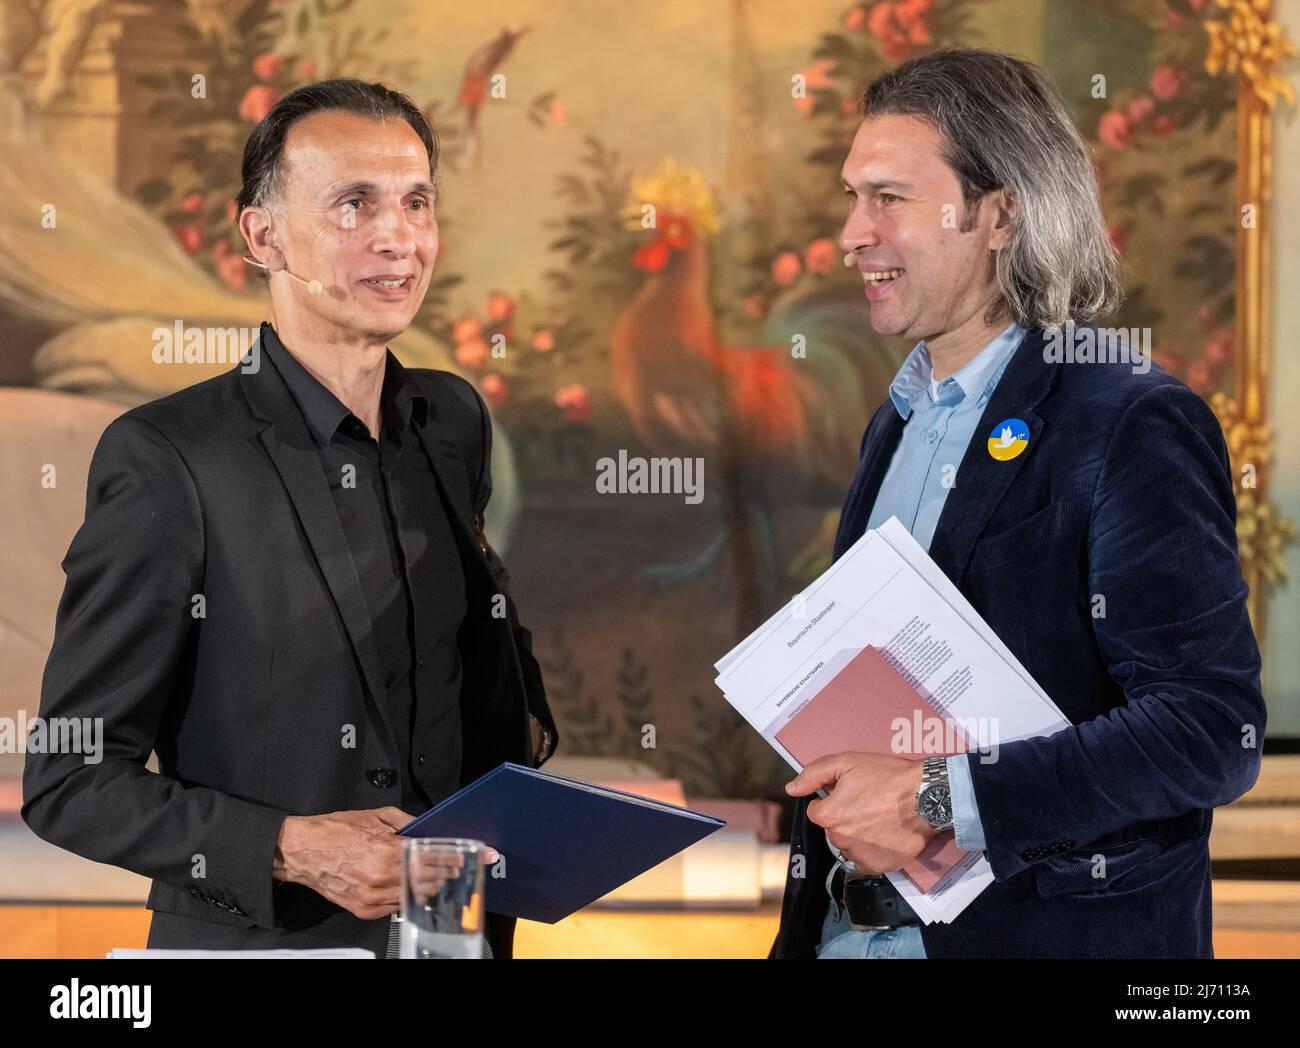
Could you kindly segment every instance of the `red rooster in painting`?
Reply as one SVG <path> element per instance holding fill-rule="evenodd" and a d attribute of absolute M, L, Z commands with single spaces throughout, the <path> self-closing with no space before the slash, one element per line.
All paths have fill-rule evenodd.
<path fill-rule="evenodd" d="M 636 251 L 631 263 L 647 274 L 637 293 L 615 322 L 610 341 L 611 385 L 635 432 L 655 454 L 694 455 L 717 449 L 710 485 L 722 485 L 731 495 L 723 529 L 700 554 L 682 563 L 653 565 L 645 571 L 663 585 L 685 582 L 699 575 L 732 538 L 751 548 L 757 574 L 767 582 L 780 577 L 774 522 L 775 492 L 817 500 L 833 512 L 851 475 L 859 441 L 871 407 L 880 402 L 895 363 L 863 358 L 869 323 L 865 300 L 828 287 L 780 301 L 769 317 L 760 348 L 724 346 L 718 339 L 709 292 L 708 240 L 719 228 L 711 192 L 699 173 L 667 160 L 651 176 L 632 180 L 632 201 L 622 214 L 633 228 L 645 227 L 651 239 Z M 807 354 L 792 353 L 794 334 L 804 335 Z"/>
<path fill-rule="evenodd" d="M 806 412 L 814 397 L 805 377 L 798 374 L 788 346 L 740 350 L 718 344 L 709 297 L 707 238 L 717 231 L 717 222 L 709 191 L 695 171 L 681 171 L 670 158 L 652 177 L 634 182 L 634 195 L 644 202 L 630 218 L 640 227 L 644 206 L 653 207 L 655 239 L 638 250 L 631 262 L 648 275 L 631 304 L 619 315 L 611 337 L 612 388 L 637 434 L 654 450 L 691 450 L 718 443 L 724 428 L 752 454 L 766 457 L 797 452 L 807 442 Z"/>

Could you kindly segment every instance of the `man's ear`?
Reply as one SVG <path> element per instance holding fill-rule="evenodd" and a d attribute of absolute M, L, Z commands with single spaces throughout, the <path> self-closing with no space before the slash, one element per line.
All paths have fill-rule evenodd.
<path fill-rule="evenodd" d="M 286 261 L 282 252 L 277 245 L 274 234 L 274 221 L 268 209 L 261 206 L 255 206 L 244 209 L 239 218 L 239 229 L 245 240 L 250 255 L 266 266 L 268 271 L 274 272 L 284 268 Z"/>
<path fill-rule="evenodd" d="M 993 210 L 993 220 L 990 234 L 989 249 L 996 251 L 1004 247 L 1014 226 L 1018 211 L 1014 193 L 1004 187 L 997 190 L 990 197 L 989 202 Z"/>

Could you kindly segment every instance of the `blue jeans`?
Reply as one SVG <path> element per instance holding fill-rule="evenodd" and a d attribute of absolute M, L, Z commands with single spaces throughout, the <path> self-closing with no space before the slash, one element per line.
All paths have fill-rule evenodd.
<path fill-rule="evenodd" d="M 910 925 L 887 930 L 858 931 L 851 928 L 847 914 L 833 899 L 829 904 L 820 943 L 816 948 L 817 959 L 924 959 L 926 955 L 919 925 Z"/>

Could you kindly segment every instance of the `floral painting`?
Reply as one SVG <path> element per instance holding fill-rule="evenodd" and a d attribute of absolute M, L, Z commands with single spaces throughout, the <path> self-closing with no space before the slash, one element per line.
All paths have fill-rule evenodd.
<path fill-rule="evenodd" d="M 442 148 L 438 213 L 444 247 L 426 302 L 396 350 L 408 365 L 449 368 L 472 380 L 493 410 L 498 443 L 492 528 L 541 659 L 567 753 L 627 756 L 683 781 L 697 795 L 750 797 L 779 794 L 784 769 L 715 691 L 712 663 L 829 563 L 832 536 L 866 423 L 911 346 L 873 334 L 859 276 L 843 268 L 837 237 L 846 211 L 838 173 L 856 128 L 860 90 L 874 76 L 910 57 L 954 45 L 1012 50 L 1040 62 L 1053 76 L 1093 151 L 1112 239 L 1125 260 L 1129 297 L 1113 324 L 1151 328 L 1155 359 L 1206 398 L 1234 391 L 1235 92 L 1232 79 L 1212 74 L 1218 8 L 1208 0 L 915 0 L 787 5 L 765 0 L 699 5 L 680 0 L 623 10 L 591 2 L 464 5 L 366 0 L 241 0 L 223 5 L 142 3 L 135 15 L 86 4 L 85 27 L 42 26 L 7 107 L 12 149 L 37 140 L 48 146 L 9 186 L 33 209 L 77 166 L 95 173 L 86 240 L 6 229 L 0 249 L 0 304 L 18 332 L 0 356 L 6 383 L 127 405 L 167 393 L 210 373 L 160 374 L 148 364 L 145 330 L 176 315 L 253 326 L 270 314 L 233 219 L 244 139 L 280 96 L 299 85 L 339 74 L 383 80 L 408 93 L 436 127 Z M 674 494 L 602 493 L 597 463 L 620 456 L 700 458 L 705 496 L 695 505 Z M 87 129 L 106 63 L 122 113 L 108 146 Z"/>

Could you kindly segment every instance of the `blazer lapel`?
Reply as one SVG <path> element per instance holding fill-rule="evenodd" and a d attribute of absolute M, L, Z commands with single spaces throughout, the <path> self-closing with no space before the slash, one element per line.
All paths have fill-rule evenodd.
<path fill-rule="evenodd" d="M 442 435 L 436 402 L 432 396 L 427 398 L 429 409 L 426 425 L 416 429 L 435 477 L 436 484 L 450 523 L 462 553 L 462 559 L 468 570 L 476 570 L 469 566 L 477 562 L 495 589 L 486 557 L 486 548 L 476 534 L 472 501 L 473 495 L 469 488 L 464 457 L 456 443 Z"/>
<path fill-rule="evenodd" d="M 240 372 L 241 386 L 255 417 L 272 423 L 258 434 L 280 475 L 348 633 L 368 689 L 387 733 L 387 749 L 394 757 L 399 752 L 386 701 L 387 694 L 373 632 L 373 624 L 356 569 L 325 478 L 315 444 L 295 401 L 264 353 L 260 356 L 263 364 L 256 373 Z"/>
<path fill-rule="evenodd" d="M 929 549 L 930 556 L 955 584 L 961 580 L 975 543 L 1001 499 L 1039 443 L 1045 424 L 1035 409 L 1051 391 L 1059 373 L 1055 365 L 1043 359 L 1043 331 L 1028 330 L 996 386 L 958 468 L 956 484 L 948 494 Z M 1007 462 L 994 459 L 987 451 L 987 438 L 994 426 L 1009 418 L 1020 418 L 1029 428 L 1029 442 L 1024 452 Z"/>

